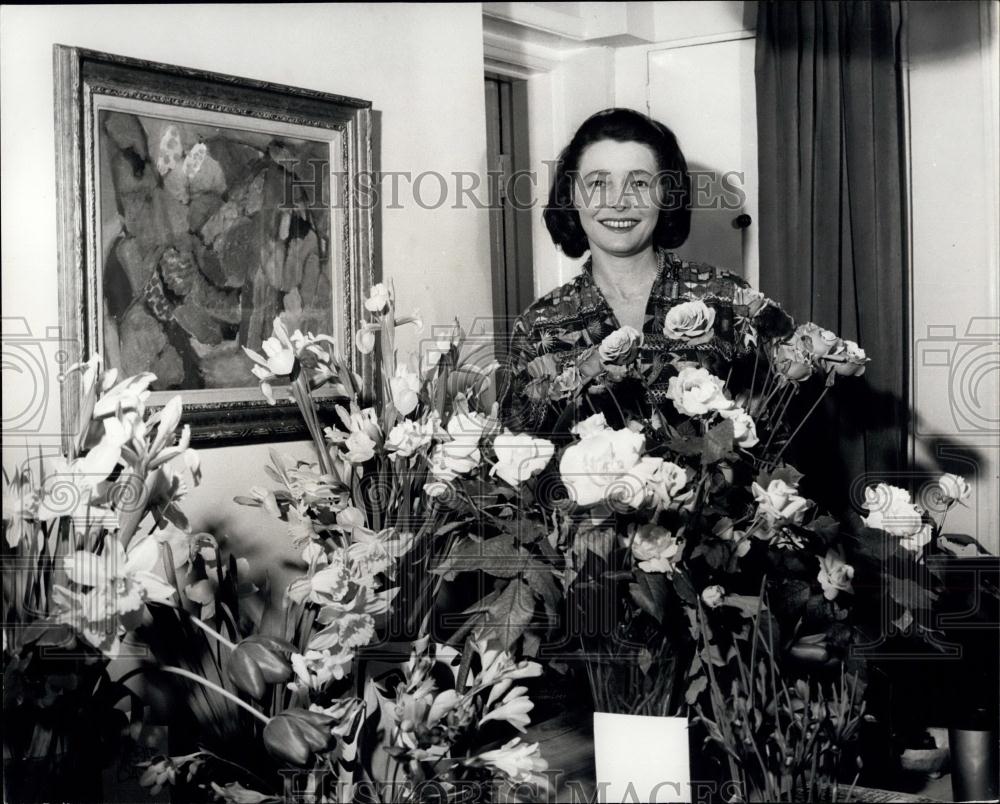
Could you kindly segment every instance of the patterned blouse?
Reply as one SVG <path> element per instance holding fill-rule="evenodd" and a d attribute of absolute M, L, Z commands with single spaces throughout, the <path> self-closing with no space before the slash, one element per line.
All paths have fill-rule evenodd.
<path fill-rule="evenodd" d="M 735 359 L 748 351 L 734 336 L 734 319 L 747 311 L 740 302 L 738 290 L 750 287 L 742 278 L 709 265 L 681 260 L 671 252 L 659 249 L 657 274 L 647 302 L 639 364 L 645 375 L 660 355 L 670 352 L 700 363 L 722 379 Z M 565 407 L 546 399 L 534 399 L 524 391 L 531 380 L 527 365 L 542 355 L 552 354 L 560 371 L 585 350 L 597 344 L 620 327 L 612 308 L 593 279 L 591 262 L 589 258 L 578 277 L 538 299 L 515 321 L 511 339 L 507 383 L 500 399 L 505 425 L 515 431 L 557 436 L 553 429 Z M 613 400 L 587 395 L 587 407 L 574 412 L 576 420 L 597 411 L 605 412 L 609 422 L 622 417 L 621 411 L 637 405 L 641 408 L 664 399 L 668 381 L 675 372 L 667 366 L 650 385 L 649 392 L 639 391 L 637 381 L 630 392 L 626 382 L 616 386 Z M 672 306 L 699 298 L 716 311 L 713 337 L 697 345 L 664 336 L 664 319 Z"/>

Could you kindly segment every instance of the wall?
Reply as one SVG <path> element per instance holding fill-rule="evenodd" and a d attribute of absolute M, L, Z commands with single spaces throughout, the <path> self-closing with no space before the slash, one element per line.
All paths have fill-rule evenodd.
<path fill-rule="evenodd" d="M 2 142 L 2 272 L 3 316 L 24 316 L 35 334 L 58 323 L 56 267 L 52 55 L 54 42 L 373 100 L 380 137 L 381 166 L 384 170 L 485 172 L 485 125 L 482 80 L 483 54 L 481 12 L 478 4 L 427 5 L 353 4 L 267 6 L 241 5 L 165 6 L 3 7 L 0 59 Z M 450 322 L 457 313 L 464 323 L 492 313 L 487 211 L 443 208 L 419 209 L 404 191 L 400 209 L 382 210 L 381 257 L 385 276 L 393 281 L 403 308 L 419 307 L 427 324 Z M 231 503 L 232 496 L 267 481 L 260 468 L 268 456 L 263 446 L 202 451 L 205 484 L 191 494 L 186 507 L 196 528 L 212 525 L 242 541 L 256 541 L 267 532 L 272 544 L 284 543 L 266 520 Z M 304 456 L 305 444 L 281 446 Z M 5 466 L 11 457 L 12 438 L 5 448 Z"/>
<path fill-rule="evenodd" d="M 971 2 L 908 3 L 906 25 L 912 222 L 912 392 L 915 487 L 942 469 L 966 475 L 975 487 L 971 500 L 948 515 L 947 531 L 972 535 L 995 554 L 1000 546 L 1000 247 L 1000 58 L 998 54 L 998 16 L 996 4 Z"/>

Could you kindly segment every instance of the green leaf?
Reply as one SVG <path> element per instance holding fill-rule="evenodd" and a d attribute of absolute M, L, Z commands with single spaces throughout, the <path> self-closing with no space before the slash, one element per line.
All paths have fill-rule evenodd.
<path fill-rule="evenodd" d="M 668 594 L 666 576 L 660 573 L 646 573 L 639 570 L 636 574 L 636 581 L 629 585 L 630 594 L 639 607 L 645 612 L 661 623 L 664 619 Z"/>
<path fill-rule="evenodd" d="M 512 534 L 505 534 L 481 541 L 471 537 L 458 543 L 440 565 L 430 570 L 434 574 L 442 575 L 450 582 L 461 572 L 479 570 L 495 577 L 510 578 L 516 576 L 529 558 L 529 554 L 518 546 Z"/>
<path fill-rule="evenodd" d="M 600 526 L 583 526 L 577 533 L 574 543 L 574 553 L 583 556 L 587 550 L 606 561 L 614 545 L 615 534 L 613 528 Z"/>
<path fill-rule="evenodd" d="M 506 650 L 524 633 L 534 618 L 534 605 L 527 605 L 532 599 L 532 591 L 521 579 L 515 578 L 508 583 L 483 613 L 485 617 L 476 629 L 477 638 L 489 640 L 494 639 L 501 643 L 501 649 Z"/>
<path fill-rule="evenodd" d="M 685 694 L 685 701 L 689 706 L 693 706 L 696 702 L 698 698 L 708 687 L 708 678 L 704 673 L 689 682 Z"/>
<path fill-rule="evenodd" d="M 733 456 L 733 443 L 735 436 L 733 421 L 724 418 L 720 423 L 711 428 L 705 435 L 702 453 L 702 465 L 708 465 Z"/>
<path fill-rule="evenodd" d="M 758 474 L 756 481 L 761 486 L 766 489 L 772 480 L 780 479 L 792 486 L 797 487 L 801 479 L 804 475 L 790 465 L 784 464 L 770 472 L 765 471 Z"/>
<path fill-rule="evenodd" d="M 681 572 L 674 572 L 672 579 L 675 591 L 681 599 L 690 606 L 696 607 L 698 602 L 698 594 L 691 582 L 685 574 Z"/>
<path fill-rule="evenodd" d="M 890 597 L 901 606 L 912 611 L 917 609 L 930 610 L 933 598 L 930 591 L 908 578 L 901 578 L 887 573 L 884 576 L 888 583 Z"/>
<path fill-rule="evenodd" d="M 727 594 L 723 600 L 723 605 L 738 609 L 743 617 L 750 618 L 756 617 L 761 609 L 761 602 L 759 596 L 750 596 L 734 594 Z"/>
<path fill-rule="evenodd" d="M 539 561 L 531 561 L 530 566 L 525 568 L 523 578 L 535 596 L 543 605 L 545 613 L 555 618 L 558 614 L 562 596 L 561 590 L 555 581 L 555 577 L 551 568 Z"/>
<path fill-rule="evenodd" d="M 697 437 L 678 437 L 667 440 L 666 445 L 669 450 L 679 455 L 686 456 L 698 456 L 702 454 L 704 449 L 704 439 Z"/>

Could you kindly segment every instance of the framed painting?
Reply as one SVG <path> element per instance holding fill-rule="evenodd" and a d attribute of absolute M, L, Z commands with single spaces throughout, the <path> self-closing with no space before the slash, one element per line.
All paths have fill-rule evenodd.
<path fill-rule="evenodd" d="M 79 344 L 83 357 L 97 352 L 123 376 L 149 371 L 157 376 L 149 403 L 155 407 L 180 392 L 193 439 L 203 446 L 294 437 L 305 432 L 293 402 L 282 392 L 273 407 L 262 396 L 243 347 L 259 352 L 279 315 L 290 329 L 333 335 L 341 355 L 362 378 L 366 391 L 374 389 L 373 366 L 352 347 L 373 276 L 372 212 L 352 191 L 357 177 L 371 174 L 371 104 L 367 101 L 58 45 L 54 48 L 61 337 Z M 75 400 L 63 395 L 63 424 L 76 421 Z M 333 397 L 320 398 L 320 407 L 333 405 Z"/>

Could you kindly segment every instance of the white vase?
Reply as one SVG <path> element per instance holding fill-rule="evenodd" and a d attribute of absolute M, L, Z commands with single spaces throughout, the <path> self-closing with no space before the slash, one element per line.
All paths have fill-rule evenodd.
<path fill-rule="evenodd" d="M 691 802 L 690 759 L 688 740 L 688 720 L 684 717 L 662 717 L 601 713 L 594 713 L 594 743 L 597 790 L 596 801 L 603 802 Z"/>

